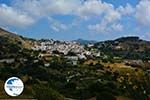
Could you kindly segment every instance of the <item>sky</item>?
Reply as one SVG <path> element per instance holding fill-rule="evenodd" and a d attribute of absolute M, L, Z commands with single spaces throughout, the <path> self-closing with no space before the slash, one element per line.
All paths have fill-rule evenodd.
<path fill-rule="evenodd" d="M 75 40 L 79 38 L 89 40 L 96 40 L 98 41 L 114 39 L 125 36 L 139 36 L 141 39 L 150 40 L 150 0 L 0 0 L 0 27 L 4 28 L 10 31 L 23 36 L 33 38 L 39 39 L 43 38 L 47 39 L 68 40 Z"/>

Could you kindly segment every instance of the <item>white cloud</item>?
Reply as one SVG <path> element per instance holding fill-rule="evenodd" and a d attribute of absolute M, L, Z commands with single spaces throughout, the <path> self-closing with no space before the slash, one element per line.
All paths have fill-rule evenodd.
<path fill-rule="evenodd" d="M 76 10 L 80 2 L 80 0 L 70 0 L 66 2 L 66 0 L 13 0 L 13 2 L 11 6 L 7 6 L 6 4 L 0 4 L 0 16 L 1 26 L 5 25 L 10 25 L 20 27 L 24 27 L 32 24 L 38 20 L 43 17 L 47 17 L 58 14 L 59 15 L 73 15 L 75 8 Z M 65 26 L 60 24 L 61 28 L 65 28 Z"/>
<path fill-rule="evenodd" d="M 103 12 L 104 12 L 104 15 L 100 22 L 101 23 L 99 23 L 95 25 L 89 25 L 88 28 L 89 29 L 98 33 L 109 33 L 121 31 L 123 30 L 124 26 L 119 23 L 119 21 L 121 21 L 123 16 L 132 16 L 132 15 L 135 11 L 135 9 L 129 4 L 128 3 L 125 7 L 121 6 L 117 8 L 114 8 L 114 6 L 110 4 L 104 2 L 103 5 L 105 5 L 104 9 L 105 8 Z"/>
<path fill-rule="evenodd" d="M 73 15 L 79 17 L 77 18 L 82 18 L 90 20 L 93 20 L 94 17 L 99 18 L 99 22 L 97 22 L 94 26 L 93 24 L 89 25 L 88 26 L 89 29 L 93 31 L 100 32 L 106 32 L 115 31 L 119 31 L 123 30 L 123 25 L 122 25 L 118 22 L 121 21 L 123 16 L 132 16 L 136 12 L 135 16 L 137 20 L 141 23 L 146 25 L 150 25 L 150 0 L 141 0 L 139 4 L 134 8 L 129 4 L 128 3 L 125 7 L 121 6 L 117 8 L 115 8 L 112 4 L 104 2 L 105 1 L 99 0 L 86 0 L 85 2 L 81 2 L 84 0 L 67 0 L 69 1 L 63 0 L 12 0 L 14 1 L 11 7 L 4 4 L 0 6 L 0 21 L 4 24 L 8 25 L 23 26 L 27 26 L 32 24 L 39 19 L 43 17 L 51 17 L 54 15 Z M 51 28 L 56 31 L 65 30 L 69 28 L 63 23 L 58 22 L 60 21 L 52 21 L 51 19 L 50 24 L 51 22 Z M 81 20 L 84 21 L 86 20 Z"/>
<path fill-rule="evenodd" d="M 85 2 L 81 5 L 79 5 L 79 7 L 75 10 L 77 11 L 75 11 L 77 15 L 81 17 L 86 19 L 91 16 L 97 16 L 101 15 L 104 11 L 105 7 L 102 3 L 101 1 L 93 0 L 89 0 Z"/>
<path fill-rule="evenodd" d="M 104 34 L 107 33 L 111 33 L 115 31 L 116 32 L 117 31 L 118 32 L 123 30 L 123 25 L 122 25 L 118 23 L 114 23 L 109 25 L 104 23 L 99 23 L 101 24 L 92 25 L 88 25 L 88 29 L 95 31 L 95 32 Z"/>
<path fill-rule="evenodd" d="M 62 15 L 61 14 L 65 15 L 69 14 L 73 14 L 74 12 L 78 7 L 81 3 L 80 0 L 68 0 L 70 1 L 62 0 L 15 0 L 15 4 L 14 6 L 23 10 L 24 11 L 25 11 L 31 14 L 32 15 L 37 16 L 35 17 L 40 17 L 50 15 L 58 14 Z"/>
<path fill-rule="evenodd" d="M 15 9 L 4 4 L 1 4 L 0 7 L 0 23 L 1 21 L 0 25 L 5 25 L 3 26 L 7 25 L 18 26 L 19 27 L 23 26 L 27 26 L 33 23 L 34 21 L 32 18 L 25 13 L 19 11 Z"/>
<path fill-rule="evenodd" d="M 118 6 L 120 7 L 116 9 L 123 15 L 130 15 L 134 13 L 135 12 L 135 8 L 134 8 L 129 4 L 127 3 L 126 7 L 120 6 Z"/>
<path fill-rule="evenodd" d="M 121 14 L 118 12 L 112 9 L 109 9 L 109 10 L 104 17 L 104 19 L 103 20 L 109 23 L 114 22 L 120 19 L 121 19 Z"/>
<path fill-rule="evenodd" d="M 86 19 L 91 18 L 93 18 L 93 16 L 97 16 L 102 17 L 104 16 L 105 20 L 107 20 L 109 22 L 113 21 L 120 18 L 120 13 L 115 9 L 113 5 L 105 2 L 103 2 L 100 0 L 87 0 L 86 2 L 79 6 L 77 10 L 75 11 L 77 15 Z"/>
<path fill-rule="evenodd" d="M 88 19 L 92 19 L 94 16 L 101 17 L 102 17 L 103 21 L 104 23 L 104 21 L 109 24 L 110 23 L 115 21 L 119 19 L 120 19 L 121 16 L 119 12 L 114 8 L 112 4 L 110 4 L 103 2 L 100 0 L 88 0 L 83 3 L 82 4 L 81 0 L 70 0 L 66 2 L 66 0 L 15 0 L 14 7 L 15 8 L 21 9 L 24 13 L 25 12 L 36 19 L 44 16 L 59 15 L 73 15 L 78 16 L 82 18 Z M 63 25 L 53 24 L 53 29 L 57 30 L 58 32 L 58 25 L 61 29 L 66 26 Z M 57 29 L 56 27 L 57 25 Z"/>
<path fill-rule="evenodd" d="M 70 1 L 62 0 L 15 0 L 15 4 L 14 6 L 21 9 L 22 10 L 30 14 L 31 15 L 35 15 L 33 16 L 40 17 L 50 15 L 56 15 L 54 14 L 63 15 L 75 15 L 83 18 L 87 18 L 95 16 L 102 16 L 103 14 L 106 15 L 108 20 L 114 20 L 117 16 L 117 18 L 120 17 L 119 12 L 116 10 L 115 9 L 113 5 L 105 2 L 103 2 L 100 0 L 88 0 L 83 3 L 82 0 L 68 0 Z"/>
<path fill-rule="evenodd" d="M 111 29 L 112 27 L 112 30 L 118 31 L 122 31 L 123 29 L 123 25 L 115 23 L 116 24 L 112 24 Z"/>
<path fill-rule="evenodd" d="M 136 7 L 136 12 L 135 16 L 138 22 L 144 25 L 150 25 L 150 0 L 141 0 L 140 2 Z"/>
<path fill-rule="evenodd" d="M 59 22 L 59 21 L 56 20 L 49 17 L 48 19 L 50 23 L 50 28 L 57 32 L 62 31 L 64 31 L 68 29 L 67 25 Z"/>

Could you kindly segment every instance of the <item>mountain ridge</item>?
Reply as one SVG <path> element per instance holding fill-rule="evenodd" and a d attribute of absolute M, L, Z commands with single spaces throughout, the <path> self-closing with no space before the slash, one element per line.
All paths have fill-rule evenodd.
<path fill-rule="evenodd" d="M 129 58 L 135 59 L 133 58 L 140 59 L 150 59 L 150 41 L 143 40 L 138 37 L 134 36 L 129 36 L 131 37 L 123 37 L 113 40 L 104 41 L 96 43 L 94 46 L 94 47 L 99 49 L 101 51 L 110 55 L 122 57 L 126 59 L 131 59 Z"/>
<path fill-rule="evenodd" d="M 93 44 L 97 42 L 96 40 L 85 40 L 80 38 L 76 40 L 73 40 L 73 42 L 76 42 L 82 44 L 82 45 Z"/>
<path fill-rule="evenodd" d="M 150 53 L 150 41 L 143 40 L 136 36 L 130 36 L 128 37 L 121 37 L 114 40 L 100 41 L 100 42 L 84 40 L 81 39 L 77 39 L 79 40 L 74 42 L 80 42 L 80 45 L 86 45 L 90 43 L 94 44 L 94 48 L 98 49 L 98 50 L 107 54 L 108 52 L 110 55 L 119 56 L 126 56 L 123 58 L 128 58 L 128 56 L 138 56 L 137 58 L 143 59 L 143 56 L 149 59 Z M 28 38 L 23 37 L 17 34 L 12 33 L 4 29 L 0 28 L 0 49 L 0 54 L 3 55 L 8 53 L 12 53 L 13 50 L 15 55 L 15 52 L 18 52 L 23 49 L 27 49 L 29 50 L 34 46 L 34 42 L 38 42 L 40 40 L 36 40 Z M 15 48 L 17 49 L 14 49 Z"/>

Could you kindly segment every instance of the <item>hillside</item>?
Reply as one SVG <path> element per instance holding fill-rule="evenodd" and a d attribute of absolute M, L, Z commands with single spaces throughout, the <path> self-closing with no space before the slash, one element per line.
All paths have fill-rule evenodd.
<path fill-rule="evenodd" d="M 142 40 L 137 37 L 124 37 L 114 40 L 112 40 L 96 43 L 92 46 L 83 46 L 77 43 L 66 41 L 68 42 L 63 41 L 47 40 L 43 39 L 38 41 L 20 36 L 16 34 L 7 31 L 3 29 L 0 29 L 0 98 L 12 99 L 35 98 L 39 100 L 47 100 L 47 98 L 53 98 L 49 100 L 114 100 L 149 100 L 150 91 L 149 80 L 150 75 L 149 72 L 149 63 L 140 58 L 149 59 L 150 55 L 150 42 L 148 41 Z M 16 97 L 11 97 L 6 94 L 3 88 L 5 82 L 10 76 L 15 76 L 21 79 L 25 85 L 24 91 L 20 96 Z M 81 56 L 87 51 L 87 57 L 79 59 L 78 55 Z M 69 53 L 65 55 L 55 50 L 65 51 L 66 53 L 67 49 Z M 141 60 L 129 60 L 131 59 L 139 59 Z M 54 50 L 56 51 L 51 53 L 51 50 Z M 31 46 L 33 50 L 30 50 Z M 115 57 L 120 59 L 114 59 Z M 33 48 L 35 46 L 35 51 Z M 128 58 L 130 59 L 123 59 Z"/>
<path fill-rule="evenodd" d="M 75 41 L 81 44 L 81 45 L 85 45 L 89 43 L 90 43 L 94 44 L 94 48 L 99 50 L 100 52 L 104 52 L 103 53 L 113 57 L 120 57 L 124 59 L 138 59 L 149 60 L 150 58 L 150 41 L 146 41 L 141 39 L 138 37 L 123 37 L 113 40 L 104 41 L 100 42 L 90 41 L 79 39 Z M 18 55 L 15 53 L 21 54 L 18 52 L 21 52 L 26 49 L 29 50 L 33 47 L 35 40 L 27 38 L 21 36 L 7 31 L 1 28 L 0 29 L 0 56 L 1 58 L 8 57 L 12 55 Z"/>
<path fill-rule="evenodd" d="M 20 52 L 22 52 L 23 49 L 30 49 L 32 44 L 32 41 L 28 39 L 24 38 L 23 37 L 13 33 L 7 31 L 1 28 L 0 29 L 0 49 L 1 47 L 0 52 L 0 56 L 1 58 L 6 57 L 13 56 Z"/>
<path fill-rule="evenodd" d="M 138 37 L 122 37 L 120 38 L 119 38 L 115 40 L 110 40 L 97 43 L 96 43 L 94 47 L 99 49 L 101 51 L 106 52 L 104 53 L 110 54 L 114 56 L 119 56 L 124 58 L 133 59 L 150 59 L 149 56 L 150 58 L 150 41 L 146 41 L 141 39 Z"/>

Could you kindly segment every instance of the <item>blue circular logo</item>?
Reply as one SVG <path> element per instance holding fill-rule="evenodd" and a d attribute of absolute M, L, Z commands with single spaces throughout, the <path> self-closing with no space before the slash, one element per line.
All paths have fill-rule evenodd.
<path fill-rule="evenodd" d="M 8 79 L 5 83 L 4 88 L 7 94 L 11 96 L 18 96 L 22 93 L 24 88 L 24 84 L 23 84 L 22 80 L 17 77 L 12 77 Z"/>

